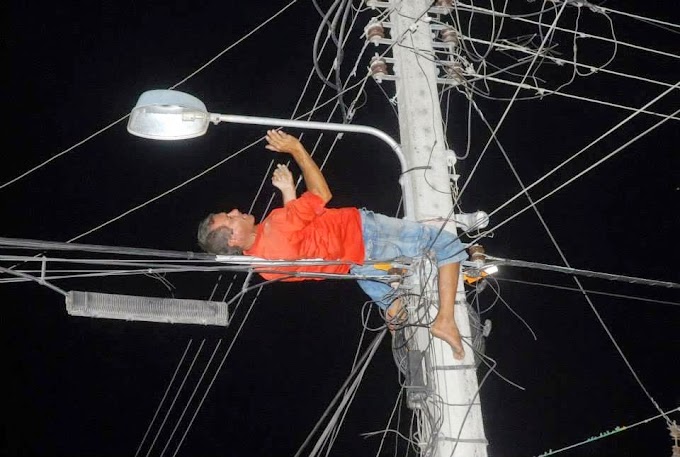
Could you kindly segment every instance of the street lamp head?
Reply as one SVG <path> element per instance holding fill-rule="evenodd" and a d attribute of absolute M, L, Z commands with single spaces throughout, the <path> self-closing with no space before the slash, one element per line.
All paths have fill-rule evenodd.
<path fill-rule="evenodd" d="M 205 134 L 210 122 L 210 115 L 207 111 L 206 106 L 198 99 L 188 94 L 179 91 L 169 90 L 151 90 L 145 92 L 140 96 L 136 105 L 131 112 L 128 120 L 127 129 L 133 135 L 156 140 L 177 140 L 193 138 Z"/>

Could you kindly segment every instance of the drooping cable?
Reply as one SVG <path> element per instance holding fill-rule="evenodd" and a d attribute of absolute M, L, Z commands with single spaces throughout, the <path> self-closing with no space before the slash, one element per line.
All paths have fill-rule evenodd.
<path fill-rule="evenodd" d="M 573 65 L 589 72 L 589 74 L 598 73 L 608 74 L 626 79 L 634 80 L 667 87 L 673 86 L 669 83 L 655 79 L 650 78 L 614 70 L 600 66 L 595 66 L 565 59 L 552 55 L 547 58 L 552 62 L 559 65 Z M 484 44 L 491 45 L 499 51 L 508 50 L 516 51 L 532 57 L 537 52 L 523 46 L 498 43 L 493 43 L 487 40 L 477 38 L 470 36 L 464 36 L 463 40 Z M 541 89 L 534 85 L 526 87 L 533 89 L 537 90 Z M 560 96 L 562 93 L 558 93 Z"/>
<path fill-rule="evenodd" d="M 518 314 L 507 302 L 501 295 L 500 293 L 492 283 L 493 282 L 489 280 L 488 285 L 496 294 L 498 298 L 513 315 L 528 329 L 532 336 L 535 341 L 537 341 L 538 337 L 532 328 L 521 315 Z"/>
<path fill-rule="evenodd" d="M 611 43 L 654 54 L 669 57 L 676 59 L 680 59 L 680 55 L 630 43 L 625 41 L 617 40 L 600 36 L 577 31 L 561 27 L 555 27 L 556 31 L 564 32 L 573 34 L 578 33 L 581 38 L 589 38 Z M 504 15 L 500 13 L 470 4 L 465 4 L 457 1 L 459 8 L 466 8 L 472 11 L 487 14 L 492 14 L 514 20 L 520 22 L 528 23 L 539 26 L 543 25 L 541 22 L 535 21 L 521 16 L 508 14 Z M 562 7 L 568 4 L 564 2 Z"/>
<path fill-rule="evenodd" d="M 588 8 L 589 8 L 606 13 L 612 13 L 623 16 L 631 18 L 648 24 L 660 26 L 664 26 L 669 27 L 677 33 L 680 33 L 680 24 L 673 23 L 666 21 L 635 14 L 615 9 L 598 4 L 594 4 L 590 2 L 584 2 Z M 557 0 L 562 1 L 564 0 Z"/>
<path fill-rule="evenodd" d="M 325 76 L 319 65 L 319 55 L 318 46 L 321 35 L 326 25 L 329 25 L 329 32 L 330 36 L 334 37 L 335 42 L 338 44 L 337 37 L 331 29 L 332 25 L 329 19 L 334 10 L 339 6 L 342 0 L 334 0 L 334 1 L 324 15 L 315 35 L 312 50 L 312 58 L 316 74 L 323 83 L 334 90 L 339 90 L 339 86 L 332 82 L 327 78 Z"/>

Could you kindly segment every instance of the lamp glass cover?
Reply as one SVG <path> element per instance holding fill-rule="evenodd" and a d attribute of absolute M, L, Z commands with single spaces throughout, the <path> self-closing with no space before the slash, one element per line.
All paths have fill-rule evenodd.
<path fill-rule="evenodd" d="M 204 104 L 198 99 L 188 94 L 179 91 L 169 90 L 151 90 L 143 93 L 130 114 L 127 126 L 127 130 L 134 135 L 146 138 L 161 140 L 178 140 L 192 138 L 205 134 L 210 122 L 210 116 Z"/>

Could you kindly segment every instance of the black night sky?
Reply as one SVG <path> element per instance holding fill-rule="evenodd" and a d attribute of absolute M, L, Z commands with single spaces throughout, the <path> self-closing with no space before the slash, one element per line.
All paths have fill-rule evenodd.
<path fill-rule="evenodd" d="M 236 309 L 229 329 L 69 317 L 60 294 L 32 282 L 8 282 L 5 274 L 0 288 L 5 355 L 4 437 L 0 454 L 10 456 L 134 456 L 186 348 L 180 379 L 196 354 L 194 366 L 150 455 L 171 455 L 229 347 L 233 344 L 176 455 L 207 456 L 293 456 L 348 374 L 361 337 L 365 295 L 350 281 L 273 284 L 264 288 L 249 313 L 253 292 Z M 163 144 L 131 136 L 122 121 L 15 182 L 3 185 L 127 115 L 143 90 L 173 87 L 285 6 L 288 1 L 249 2 L 8 2 L 7 6 L 4 154 L 0 177 L 4 237 L 66 242 L 174 188 L 262 137 L 265 128 L 234 125 L 212 126 L 205 137 Z M 535 456 L 659 414 L 633 376 L 589 306 L 570 277 L 556 273 L 506 267 L 497 275 L 502 298 L 483 317 L 494 322 L 485 353 L 497 361 L 499 373 L 525 389 L 520 390 L 492 373 L 481 392 L 489 457 Z M 678 120 L 671 119 L 537 206 L 565 256 L 575 268 L 678 282 L 677 253 L 679 179 Z M 312 47 L 321 19 L 310 0 L 302 0 L 176 88 L 201 98 L 211 112 L 290 118 L 312 67 Z M 257 144 L 183 186 L 76 240 L 82 243 L 196 252 L 195 227 L 206 213 L 220 209 L 249 209 L 272 160 L 286 160 Z M 593 304 L 651 397 L 665 411 L 680 407 L 678 368 L 680 305 L 677 290 L 582 278 L 586 290 L 652 299 L 646 301 L 589 293 Z M 497 135 L 525 184 L 532 183 L 632 113 L 623 109 L 556 95 L 514 102 Z M 323 167 L 334 196 L 331 206 L 358 206 L 393 216 L 399 207 L 398 164 L 390 149 L 374 138 L 348 134 L 340 140 Z M 680 74 L 680 27 L 654 25 L 611 13 L 617 45 L 585 37 L 578 40 L 579 61 L 598 67 L 614 57 L 607 69 L 673 85 Z M 381 436 L 364 438 L 361 434 L 384 429 L 401 387 L 387 337 L 367 373 L 330 455 L 376 456 Z M 573 67 L 546 64 L 534 82 L 573 95 L 639 108 L 669 87 L 610 74 L 572 75 Z M 208 300 L 220 274 L 211 272 L 168 275 L 173 289 L 148 275 L 55 280 L 62 289 Z M 559 255 L 533 211 L 527 211 L 482 240 L 488 253 L 498 257 L 561 265 Z M 492 211 L 521 190 L 497 146 L 489 147 L 460 203 L 465 211 Z M 671 440 L 663 419 L 560 453 L 565 456 L 670 456 Z M 530 191 L 535 198 L 545 195 L 663 118 L 641 114 Z M 353 122 L 374 126 L 399 139 L 397 118 L 385 95 L 394 96 L 394 83 L 369 81 Z M 459 92 L 450 91 L 446 138 L 460 156 L 468 146 L 468 101 Z M 603 6 L 675 24 L 680 23 L 680 10 L 674 3 L 621 0 Z M 611 37 L 609 21 L 585 7 L 567 8 L 559 26 Z M 473 110 L 468 158 L 456 164 L 462 182 L 470 175 L 490 133 Z M 490 97 L 474 97 L 492 126 L 498 123 L 515 88 L 489 84 Z M 377 13 L 366 9 L 350 32 L 341 73 L 346 78 L 361 50 L 363 26 Z M 649 109 L 668 115 L 680 106 L 680 94 L 677 88 Z M 390 433 L 380 455 L 416 455 Z M 314 75 L 297 113 L 310 110 L 323 83 Z M 571 34 L 555 34 L 556 55 L 572 59 Z M 492 22 L 478 14 L 470 26 L 474 35 L 488 40 Z M 503 37 L 537 32 L 537 27 L 506 20 Z M 261 218 L 273 191 L 268 179 L 251 212 Z M 492 218 L 493 226 L 527 206 L 522 197 Z M 244 276 L 223 274 L 214 294 L 223 297 L 232 281 L 239 288 Z M 539 11 L 542 2 L 509 2 L 508 13 Z M 7 255 L 32 255 L 36 252 L 2 248 L 2 267 L 14 265 Z M 482 309 L 495 302 L 489 287 L 479 297 Z M 311 148 L 319 135 L 293 130 Z M 324 138 L 316 156 L 321 163 L 333 139 Z M 401 432 L 408 433 L 409 409 L 401 408 Z M 358 74 L 365 74 L 373 47 L 359 61 Z M 168 437 L 188 401 L 190 406 L 171 441 Z M 621 41 L 664 52 L 655 53 L 622 45 Z M 330 109 L 324 107 L 312 120 L 326 120 Z M 519 314 L 537 335 L 537 341 L 514 313 Z M 325 53 L 321 63 L 326 71 L 332 59 Z M 492 52 L 488 61 L 508 62 Z M 203 374 L 203 381 L 192 399 L 192 390 Z M 145 441 L 144 455 L 157 429 Z M 514 68 L 521 78 L 527 66 Z M 473 3 L 489 9 L 490 1 Z M 555 12 L 542 18 L 549 25 Z"/>

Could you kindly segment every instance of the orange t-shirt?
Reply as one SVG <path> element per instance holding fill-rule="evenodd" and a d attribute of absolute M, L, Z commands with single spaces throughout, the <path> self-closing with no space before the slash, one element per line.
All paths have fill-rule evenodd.
<path fill-rule="evenodd" d="M 258 225 L 255 242 L 244 254 L 272 260 L 289 260 L 310 259 L 341 260 L 363 265 L 365 255 L 360 214 L 357 208 L 328 209 L 320 197 L 310 192 L 305 192 L 302 196 L 289 202 L 282 208 L 275 209 Z M 333 273 L 346 274 L 352 265 L 346 264 L 337 265 L 305 266 L 271 267 L 279 271 L 294 271 Z M 272 273 L 258 273 L 265 279 L 277 279 L 286 275 Z M 292 277 L 283 280 L 294 281 L 318 278 Z"/>

